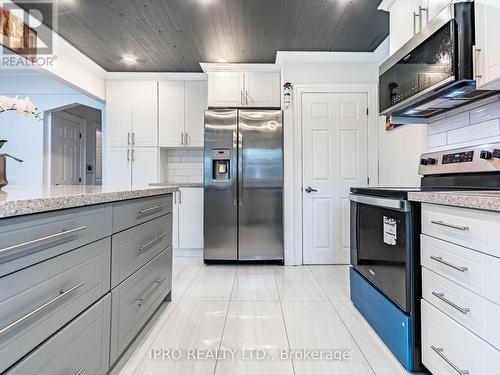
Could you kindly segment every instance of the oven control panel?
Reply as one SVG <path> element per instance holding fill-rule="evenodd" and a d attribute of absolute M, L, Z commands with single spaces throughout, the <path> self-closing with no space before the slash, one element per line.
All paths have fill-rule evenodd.
<path fill-rule="evenodd" d="M 447 154 L 443 155 L 442 160 L 442 164 L 464 163 L 469 162 L 473 162 L 474 156 L 474 151 L 468 151 L 464 152 L 450 154 Z"/>
<path fill-rule="evenodd" d="M 481 172 L 495 172 L 500 171 L 500 144 L 491 144 L 452 150 L 426 153 L 421 156 L 419 170 L 419 174 L 425 176 L 429 175 L 450 174 L 457 174 Z"/>

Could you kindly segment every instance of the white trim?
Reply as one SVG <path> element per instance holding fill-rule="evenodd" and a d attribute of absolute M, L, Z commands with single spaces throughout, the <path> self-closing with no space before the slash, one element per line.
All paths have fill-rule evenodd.
<path fill-rule="evenodd" d="M 389 38 L 387 38 L 372 52 L 334 52 L 312 51 L 278 51 L 276 58 L 276 65 L 281 66 L 286 63 L 374 63 L 372 62 L 378 63 L 384 61 L 389 55 Z"/>
<path fill-rule="evenodd" d="M 207 80 L 207 75 L 204 73 L 166 72 L 107 72 L 105 76 L 105 80 L 130 80 L 128 81 L 137 80 L 156 81 L 169 80 L 174 80 L 197 81 L 203 81 Z"/>
<path fill-rule="evenodd" d="M 396 0 L 382 0 L 382 1 L 378 7 L 377 9 L 380 10 L 389 12 L 391 8 L 395 1 Z"/>
<path fill-rule="evenodd" d="M 201 62 L 200 65 L 202 69 L 205 73 L 214 72 L 242 72 L 240 71 L 249 72 L 280 72 L 281 67 L 277 64 L 243 63 L 205 63 Z"/>
<path fill-rule="evenodd" d="M 287 184 L 293 189 L 291 202 L 284 201 L 288 220 L 293 220 L 293 232 L 285 234 L 294 240 L 289 244 L 285 258 L 287 265 L 303 265 L 303 247 L 302 176 L 302 94 L 307 93 L 366 93 L 369 112 L 368 121 L 368 174 L 371 186 L 377 186 L 379 173 L 378 168 L 378 128 L 379 122 L 377 98 L 377 84 L 373 83 L 359 84 L 295 85 L 294 89 L 293 118 L 291 139 L 285 136 L 285 150 L 290 148 L 292 152 L 285 152 L 285 167 L 292 168 L 292 181 Z M 287 203 L 292 203 L 292 207 L 287 207 Z"/>

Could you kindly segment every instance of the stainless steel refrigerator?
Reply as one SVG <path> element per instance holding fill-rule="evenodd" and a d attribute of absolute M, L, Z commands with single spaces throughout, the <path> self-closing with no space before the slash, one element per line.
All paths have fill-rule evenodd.
<path fill-rule="evenodd" d="M 283 115 L 281 110 L 255 110 L 222 109 L 205 111 L 204 174 L 204 261 L 245 261 L 284 260 L 283 231 Z"/>

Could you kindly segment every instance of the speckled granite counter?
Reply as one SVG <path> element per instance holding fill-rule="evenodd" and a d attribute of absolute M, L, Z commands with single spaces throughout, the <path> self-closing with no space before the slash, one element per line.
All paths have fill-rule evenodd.
<path fill-rule="evenodd" d="M 500 191 L 494 190 L 496 191 L 476 191 L 472 192 L 468 191 L 458 191 L 438 192 L 434 191 L 424 192 L 409 192 L 408 195 L 409 200 L 418 202 L 443 205 L 477 209 L 496 211 L 500 212 Z"/>
<path fill-rule="evenodd" d="M 167 194 L 178 191 L 178 187 L 169 185 L 150 187 L 139 189 L 134 189 L 124 187 L 83 186 L 69 185 L 64 186 L 39 186 L 35 187 L 15 186 L 8 186 L 0 191 L 0 218 L 24 215 L 56 210 L 113 202 L 124 200 Z"/>
<path fill-rule="evenodd" d="M 173 186 L 181 188 L 200 188 L 204 187 L 204 184 L 202 183 L 170 183 L 166 182 L 168 183 L 150 183 L 149 186 L 158 187 L 169 186 Z"/>

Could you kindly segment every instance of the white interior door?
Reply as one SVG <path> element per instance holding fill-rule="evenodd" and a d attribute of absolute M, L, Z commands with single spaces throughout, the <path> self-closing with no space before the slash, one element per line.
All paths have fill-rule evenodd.
<path fill-rule="evenodd" d="M 349 203 L 348 196 L 350 187 L 355 186 L 366 185 L 368 174 L 368 150 L 367 133 L 368 132 L 367 93 L 305 93 L 302 98 L 303 156 L 303 258 L 304 264 L 349 264 L 350 256 L 349 227 Z"/>
<path fill-rule="evenodd" d="M 51 119 L 52 117 L 51 164 L 52 185 L 78 185 L 82 183 L 81 178 L 82 155 L 81 144 L 81 135 L 84 125 L 84 120 L 74 116 L 56 112 L 52 114 Z"/>

